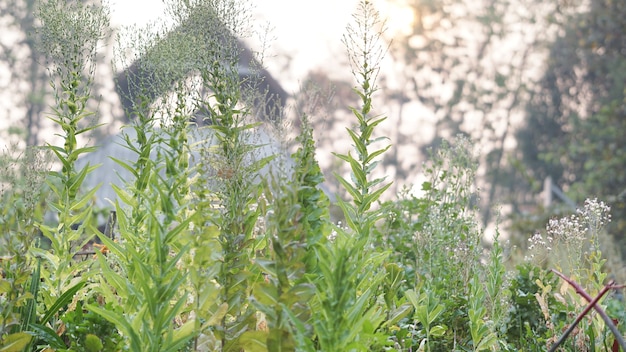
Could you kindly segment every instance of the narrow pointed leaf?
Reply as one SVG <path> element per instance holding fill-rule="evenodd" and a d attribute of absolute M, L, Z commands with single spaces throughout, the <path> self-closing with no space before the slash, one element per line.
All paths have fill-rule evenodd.
<path fill-rule="evenodd" d="M 335 174 L 335 175 L 337 179 L 353 198 L 353 199 L 361 201 L 361 196 L 359 192 L 346 180 L 344 178 L 337 174 Z"/>
<path fill-rule="evenodd" d="M 77 284 L 66 290 L 53 304 L 48 310 L 43 317 L 41 321 L 44 323 L 46 323 L 62 308 L 71 302 L 75 294 L 86 284 L 83 280 Z"/>
<path fill-rule="evenodd" d="M 382 149 L 377 150 L 369 154 L 366 160 L 365 159 L 365 164 L 366 164 L 370 163 L 373 159 L 382 154 L 386 152 L 391 146 L 392 145 L 388 145 L 388 146 Z"/>

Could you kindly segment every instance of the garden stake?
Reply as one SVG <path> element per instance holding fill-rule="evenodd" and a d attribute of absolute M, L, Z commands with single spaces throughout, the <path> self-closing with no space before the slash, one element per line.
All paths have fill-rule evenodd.
<path fill-rule="evenodd" d="M 550 352 L 555 351 L 558 346 L 564 342 L 577 325 L 587 314 L 591 309 L 595 307 L 595 305 L 605 294 L 610 289 L 610 285 L 612 285 L 614 281 L 610 281 L 600 292 L 586 308 L 578 315 L 576 319 L 568 328 L 555 344 L 552 345 Z"/>
<path fill-rule="evenodd" d="M 570 326 L 560 339 L 550 348 L 549 352 L 554 352 L 559 345 L 564 342 L 573 329 L 592 308 L 595 309 L 605 322 L 614 335 L 616 340 L 622 348 L 622 350 L 626 351 L 626 344 L 621 334 L 613 322 L 602 308 L 596 305 L 599 300 L 611 289 L 617 289 L 625 287 L 625 285 L 614 285 L 614 281 L 612 280 L 608 283 L 605 286 L 594 299 L 577 283 L 556 270 L 555 269 L 551 269 L 554 273 L 569 283 L 573 288 L 574 286 L 576 292 L 588 301 L 589 305 L 581 312 L 575 321 Z"/>

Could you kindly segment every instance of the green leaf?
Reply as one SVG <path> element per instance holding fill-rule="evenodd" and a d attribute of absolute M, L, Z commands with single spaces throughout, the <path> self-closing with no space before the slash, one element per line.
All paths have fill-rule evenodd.
<path fill-rule="evenodd" d="M 294 341 L 291 335 L 286 329 L 275 328 L 270 330 L 268 336 L 266 340 L 266 347 L 268 351 L 277 352 L 282 352 L 295 351 Z"/>
<path fill-rule="evenodd" d="M 368 125 L 373 129 L 375 127 L 379 124 L 387 119 L 387 117 L 381 117 L 376 120 L 372 121 L 368 121 Z M 375 117 L 371 119 L 374 119 L 378 117 Z M 382 137 L 380 138 L 385 138 L 386 140 L 386 137 Z M 369 140 L 369 135 L 368 138 Z"/>
<path fill-rule="evenodd" d="M 437 304 L 434 309 L 428 313 L 428 325 L 429 325 L 436 321 L 444 310 L 445 307 L 441 304 Z"/>
<path fill-rule="evenodd" d="M 82 129 L 77 130 L 75 134 L 77 135 L 82 134 L 89 131 L 94 130 L 102 126 L 107 125 L 104 123 L 100 123 L 102 124 L 90 125 Z M 93 115 L 93 113 L 89 113 L 85 116 Z M 97 151 L 97 147 L 89 147 L 92 148 Z M 88 148 L 84 148 L 82 149 L 86 149 Z"/>
<path fill-rule="evenodd" d="M 350 161 L 348 160 L 352 157 L 351 156 L 337 153 L 333 152 L 332 153 L 333 155 L 342 160 L 349 163 Z"/>
<path fill-rule="evenodd" d="M 38 297 L 39 291 L 41 268 L 41 259 L 37 259 L 37 266 L 31 275 L 31 281 L 28 290 L 32 298 L 28 299 L 26 305 L 21 308 L 20 313 L 22 321 L 21 331 L 25 331 L 28 329 L 28 325 L 36 322 L 37 314 L 37 302 L 36 297 Z"/>
<path fill-rule="evenodd" d="M 109 265 L 104 258 L 101 252 L 96 252 L 100 266 L 100 270 L 102 270 L 102 274 L 106 280 L 109 285 L 113 286 L 118 295 L 122 297 L 129 297 L 129 287 L 131 284 L 123 277 L 116 272 L 111 269 Z"/>
<path fill-rule="evenodd" d="M 431 336 L 436 337 L 440 337 L 444 335 L 446 331 L 447 330 L 445 326 L 441 325 L 436 325 L 431 328 L 429 332 Z"/>
<path fill-rule="evenodd" d="M 357 160 L 351 157 L 349 159 L 350 166 L 351 164 L 351 169 L 358 182 L 357 181 L 357 185 L 361 187 L 367 184 L 367 177 L 365 173 L 362 169 L 361 166 Z"/>
<path fill-rule="evenodd" d="M 406 297 L 416 310 L 420 305 L 419 300 L 419 299 L 415 290 L 411 289 L 404 291 L 405 298 Z"/>
<path fill-rule="evenodd" d="M 474 351 L 480 351 L 491 350 L 493 346 L 497 346 L 498 340 L 497 336 L 495 333 L 491 333 L 484 337 L 483 337 L 475 348 Z"/>
<path fill-rule="evenodd" d="M 355 201 L 359 201 L 362 199 L 360 194 L 354 186 L 353 186 L 346 180 L 341 176 L 335 173 L 335 176 L 337 179 L 346 190 L 353 198 Z"/>
<path fill-rule="evenodd" d="M 67 158 L 66 158 L 64 149 L 56 147 L 54 148 L 50 148 L 55 154 L 59 160 L 63 165 L 63 167 L 67 169 L 71 169 L 72 168 L 72 164 L 68 162 Z M 63 177 L 63 173 L 58 173 L 59 176 Z"/>
<path fill-rule="evenodd" d="M 355 217 L 356 219 L 356 211 L 352 205 L 340 199 L 337 200 L 337 205 L 341 208 L 344 214 L 347 224 L 349 228 L 354 229 L 356 228 Z M 338 232 L 343 231 L 343 230 L 339 228 L 334 228 Z"/>
<path fill-rule="evenodd" d="M 57 349 L 66 349 L 67 347 L 64 342 L 57 334 L 55 331 L 48 327 L 40 324 L 29 324 L 29 330 L 33 332 L 38 338 L 42 340 L 47 344 L 49 344 L 52 348 Z"/>
<path fill-rule="evenodd" d="M 293 313 L 289 308 L 282 304 L 281 303 L 281 307 L 287 318 L 291 324 L 292 329 L 295 341 L 296 341 L 298 351 L 316 351 L 310 338 L 308 333 L 307 328 L 301 320 L 293 314 Z"/>
<path fill-rule="evenodd" d="M 351 112 L 356 116 L 359 122 L 360 123 L 364 122 L 364 118 L 360 111 L 355 108 L 351 107 L 350 108 Z M 362 97 L 363 97 L 362 93 L 355 91 Z"/>
<path fill-rule="evenodd" d="M 386 179 L 386 177 L 381 177 L 383 178 L 378 178 L 373 180 L 369 182 L 368 182 L 367 186 L 368 188 L 372 188 L 376 186 L 381 183 L 383 183 Z"/>
<path fill-rule="evenodd" d="M 275 261 L 260 258 L 256 258 L 254 262 L 262 268 L 264 272 L 271 275 L 272 276 L 276 276 L 276 268 Z"/>
<path fill-rule="evenodd" d="M 226 314 L 227 314 L 228 310 L 228 304 L 224 302 L 224 303 L 220 304 L 220 305 L 213 315 L 211 315 L 207 321 L 203 324 L 203 330 L 209 327 L 219 325 Z"/>
<path fill-rule="evenodd" d="M 97 184 L 96 186 L 91 189 L 85 194 L 81 197 L 76 199 L 70 208 L 70 210 L 75 210 L 80 209 L 84 207 L 91 201 L 95 198 L 95 194 L 99 188 L 100 188 L 101 184 Z M 86 209 L 90 212 L 92 210 L 90 209 Z"/>
<path fill-rule="evenodd" d="M 255 122 L 253 123 L 252 123 L 240 126 L 233 129 L 234 130 L 241 132 L 246 131 L 244 130 L 249 130 L 253 129 L 262 125 L 262 123 L 260 122 Z"/>
<path fill-rule="evenodd" d="M 170 243 L 173 239 L 174 238 L 178 237 L 182 232 L 189 229 L 190 224 L 193 220 L 193 216 L 192 214 L 188 214 L 188 216 L 185 220 L 181 222 L 174 228 L 168 231 L 167 235 L 164 239 L 165 243 Z"/>
<path fill-rule="evenodd" d="M 67 183 L 69 183 L 68 189 L 72 190 L 78 190 L 82 184 L 82 183 L 89 171 L 95 169 L 88 166 L 90 165 L 86 165 L 86 166 L 79 170 L 75 170 L 77 171 L 77 173 L 68 179 Z"/>
<path fill-rule="evenodd" d="M 294 286 L 289 289 L 289 298 L 284 301 L 288 305 L 292 305 L 299 302 L 308 302 L 315 294 L 315 285 L 307 283 L 301 283 Z"/>
<path fill-rule="evenodd" d="M 261 169 L 267 165 L 277 157 L 277 155 L 270 155 L 268 156 L 256 161 L 249 166 L 251 170 L 251 171 L 256 172 L 260 171 Z"/>
<path fill-rule="evenodd" d="M 10 292 L 11 290 L 11 284 L 8 280 L 0 278 L 0 294 L 4 294 Z"/>
<path fill-rule="evenodd" d="M 186 345 L 188 341 L 196 335 L 195 326 L 196 321 L 194 319 L 190 319 L 177 329 L 173 332 L 173 340 L 168 349 L 164 350 L 174 352 L 179 351 L 183 349 L 184 345 Z"/>
<path fill-rule="evenodd" d="M 247 352 L 268 352 L 266 341 L 268 336 L 268 332 L 264 331 L 246 331 L 240 336 L 239 344 L 242 349 Z"/>
<path fill-rule="evenodd" d="M 78 148 L 74 150 L 69 154 L 68 158 L 73 159 L 75 159 L 82 154 L 89 153 L 96 151 L 99 148 L 95 146 L 90 146 L 92 147 L 88 147 Z"/>
<path fill-rule="evenodd" d="M 379 189 L 365 196 L 362 203 L 364 208 L 367 210 L 372 203 L 379 199 L 383 192 L 384 193 L 392 184 L 393 183 L 388 183 Z"/>
<path fill-rule="evenodd" d="M 414 308 L 411 304 L 404 304 L 392 311 L 388 319 L 384 324 L 384 325 L 388 327 L 394 325 L 404 318 L 409 315 Z"/>
<path fill-rule="evenodd" d="M 90 305 L 86 305 L 87 309 L 101 316 L 107 320 L 112 323 L 123 333 L 129 337 L 131 351 L 136 352 L 142 352 L 143 350 L 140 338 L 135 331 L 124 317 L 116 313 L 109 311 L 98 306 Z"/>
<path fill-rule="evenodd" d="M 27 333 L 23 332 L 17 332 L 19 333 L 8 334 L 0 343 L 0 352 L 22 352 L 26 346 L 31 342 L 32 336 Z"/>
<path fill-rule="evenodd" d="M 137 200 L 130 193 L 116 185 L 112 183 L 110 185 L 113 189 L 119 199 L 125 204 L 129 206 L 134 209 L 136 209 L 137 205 Z"/>
<path fill-rule="evenodd" d="M 72 300 L 75 294 L 85 285 L 85 281 L 81 281 L 81 282 L 66 290 L 53 304 L 48 310 L 45 314 L 41 321 L 45 323 L 49 322 L 52 317 L 62 308 L 69 304 Z"/>
<path fill-rule="evenodd" d="M 348 128 L 346 128 L 347 131 L 352 139 L 354 143 L 354 145 L 357 149 L 359 156 L 363 156 L 367 155 L 367 147 L 363 142 L 363 140 L 359 138 L 355 132 Z"/>
<path fill-rule="evenodd" d="M 113 240 L 105 234 L 98 232 L 96 234 L 102 243 L 106 246 L 109 251 L 122 258 L 126 257 L 126 252 L 123 246 Z M 119 220 L 122 221 L 123 215 L 118 217 Z M 119 208 L 117 214 L 120 214 Z M 104 266 L 108 266 L 108 264 Z"/>
<path fill-rule="evenodd" d="M 122 167 L 128 171 L 136 178 L 138 177 L 138 173 L 136 169 L 132 166 L 126 162 L 123 161 L 112 156 L 109 156 L 109 158 Z"/>
<path fill-rule="evenodd" d="M 387 147 L 375 151 L 370 154 L 369 155 L 365 161 L 365 165 L 366 164 L 370 163 L 373 159 L 387 151 L 391 146 L 392 145 L 388 145 Z"/>

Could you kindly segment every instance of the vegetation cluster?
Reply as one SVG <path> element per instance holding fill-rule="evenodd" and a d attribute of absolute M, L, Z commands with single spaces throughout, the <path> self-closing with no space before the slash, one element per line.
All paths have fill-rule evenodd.
<path fill-rule="evenodd" d="M 253 118 L 252 103 L 243 98 L 237 45 L 228 38 L 243 31 L 248 17 L 236 0 L 171 1 L 169 10 L 175 23 L 190 19 L 203 24 L 180 33 L 177 47 L 159 47 L 141 69 L 154 73 L 149 81 L 141 74 L 128 79 L 140 92 L 132 97 L 134 139 L 128 135 L 120 142 L 137 155 L 136 161 L 115 160 L 133 176 L 116 189 L 117 197 L 103 231 L 97 230 L 98 212 L 92 205 L 95 189 L 85 190 L 81 187 L 86 175 L 99 171 L 96 164 L 76 168 L 77 158 L 95 149 L 78 145 L 77 137 L 98 128 L 89 109 L 98 42 L 106 33 L 108 13 L 100 7 L 59 0 L 46 0 L 39 7 L 41 45 L 46 50 L 51 83 L 56 93 L 50 118 L 61 130 L 64 144 L 28 149 L 17 158 L 8 153 L 2 160 L 2 209 L 0 215 L 0 351 L 529 351 L 610 351 L 623 343 L 626 314 L 618 283 L 610 282 L 601 244 L 610 211 L 602 201 L 590 200 L 573 216 L 551 222 L 546 230 L 532 237 L 528 257 L 514 266 L 498 234 L 486 247 L 476 204 L 477 157 L 470 139 L 460 136 L 432 151 L 424 170 L 427 177 L 419 196 L 404 190 L 392 201 L 379 200 L 392 183 L 371 175 L 391 146 L 377 133 L 387 118 L 375 114 L 372 99 L 377 90 L 378 67 L 386 49 L 380 40 L 381 21 L 371 2 L 363 0 L 344 38 L 355 81 L 354 92 L 360 103 L 350 108 L 355 120 L 346 130 L 353 144 L 350 152 L 334 155 L 349 167 L 350 175 L 334 175 L 348 196 L 335 202 L 341 212 L 341 222 L 330 219 L 330 200 L 319 188 L 324 179 L 315 157 L 315 144 L 308 111 L 302 111 L 293 172 L 277 172 L 261 177 L 259 171 L 271 163 L 274 156 L 258 156 L 261 146 L 248 137 L 262 124 Z M 193 115 L 201 111 L 218 144 L 189 143 Z M 162 33 L 138 35 L 131 43 L 140 56 Z M 153 103 L 148 94 L 165 87 L 169 93 Z M 588 309 L 583 297 L 600 297 L 610 291 L 609 295 Z M 575 327 L 567 338 L 560 339 L 570 325 Z M 193 77 L 181 75 L 180 62 Z M 50 172 L 50 158 L 61 166 Z M 202 156 L 190 167 L 191 154 Z M 52 212 L 55 222 L 44 220 Z"/>

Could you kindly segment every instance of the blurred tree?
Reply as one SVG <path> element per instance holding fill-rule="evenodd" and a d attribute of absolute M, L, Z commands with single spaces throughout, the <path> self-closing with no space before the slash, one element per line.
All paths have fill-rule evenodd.
<path fill-rule="evenodd" d="M 614 0 L 595 0 L 590 2 L 587 9 L 571 15 L 561 25 L 561 34 L 551 47 L 547 70 L 537 86 L 527 107 L 527 118 L 524 126 L 517 133 L 520 159 L 533 178 L 541 179 L 549 175 L 567 191 L 568 195 L 580 204 L 587 197 L 598 197 L 612 205 L 613 225 L 609 230 L 623 240 L 626 223 L 626 111 L 626 2 Z"/>
<path fill-rule="evenodd" d="M 491 222 L 491 209 L 494 204 L 509 202 L 511 188 L 515 188 L 517 184 L 507 155 L 515 145 L 515 130 L 523 118 L 526 103 L 545 54 L 544 44 L 556 29 L 553 23 L 556 19 L 544 14 L 553 14 L 560 5 L 558 0 L 545 2 L 536 0 L 482 0 L 478 1 L 456 0 L 398 0 L 393 1 L 408 7 L 414 15 L 411 30 L 393 34 L 391 38 L 391 53 L 394 59 L 402 64 L 400 75 L 405 78 L 396 91 L 391 90 L 388 99 L 398 105 L 398 109 L 417 100 L 432 116 L 405 116 L 401 119 L 411 119 L 417 130 L 399 130 L 393 141 L 415 142 L 415 135 L 423 134 L 423 126 L 434 120 L 434 132 L 430 141 L 414 152 L 424 155 L 426 148 L 438 145 L 442 138 L 448 139 L 460 133 L 468 135 L 481 147 L 483 168 L 479 180 L 482 195 L 483 223 Z M 395 155 L 400 160 L 403 155 Z"/>
<path fill-rule="evenodd" d="M 41 114 L 45 107 L 44 98 L 48 85 L 48 76 L 44 67 L 39 64 L 43 59 L 36 47 L 36 42 L 32 34 L 35 28 L 35 14 L 36 0 L 0 0 L 0 27 L 3 33 L 0 37 L 0 69 L 7 79 L 0 80 L 0 88 L 4 93 L 0 99 L 11 101 L 11 106 L 6 106 L 1 113 L 3 117 L 3 128 L 8 128 L 0 133 L 13 135 L 17 134 L 29 145 L 36 145 L 40 142 L 39 133 Z"/>

